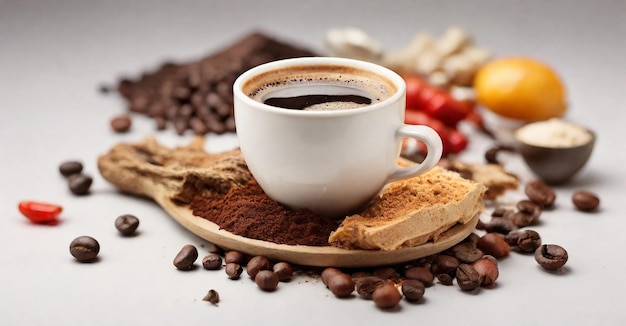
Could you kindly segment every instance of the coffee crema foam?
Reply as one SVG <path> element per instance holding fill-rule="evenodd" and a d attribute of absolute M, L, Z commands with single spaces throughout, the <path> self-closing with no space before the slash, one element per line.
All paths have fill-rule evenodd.
<path fill-rule="evenodd" d="M 278 107 L 311 110 L 342 110 L 363 107 L 383 101 L 393 95 L 397 90 L 396 86 L 386 78 L 369 71 L 350 67 L 330 66 L 303 66 L 291 67 L 269 71 L 254 77 L 246 82 L 243 87 L 243 91 L 253 100 L 264 103 L 268 100 L 283 99 L 302 102 L 304 98 L 311 97 L 307 100 L 313 100 L 313 104 L 305 106 L 301 103 L 293 104 L 299 107 L 289 107 L 278 105 Z M 336 101 L 332 100 L 314 102 L 321 96 L 327 96 L 331 98 L 340 98 Z M 352 98 L 366 98 L 370 100 L 366 102 L 359 100 L 349 100 Z"/>

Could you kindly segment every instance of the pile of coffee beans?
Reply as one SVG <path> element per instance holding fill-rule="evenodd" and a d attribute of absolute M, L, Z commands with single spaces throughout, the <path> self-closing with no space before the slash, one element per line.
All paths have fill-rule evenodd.
<path fill-rule="evenodd" d="M 226 49 L 197 61 L 182 64 L 164 63 L 157 71 L 144 74 L 136 80 L 124 79 L 118 83 L 117 90 L 126 101 L 129 111 L 146 115 L 154 119 L 157 130 L 162 130 L 171 124 L 179 134 L 183 134 L 187 129 L 198 135 L 213 133 L 218 134 L 235 131 L 232 87 L 235 80 L 240 74 L 257 65 L 281 59 L 316 55 L 312 51 L 273 39 L 260 33 L 252 33 Z M 130 127 L 131 123 L 127 114 L 113 118 L 110 125 L 116 132 L 126 132 Z"/>

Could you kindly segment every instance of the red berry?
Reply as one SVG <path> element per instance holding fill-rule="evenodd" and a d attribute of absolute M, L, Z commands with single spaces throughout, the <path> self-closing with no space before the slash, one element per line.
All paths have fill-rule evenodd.
<path fill-rule="evenodd" d="M 47 203 L 32 201 L 21 201 L 18 206 L 18 208 L 23 215 L 27 218 L 34 223 L 41 223 L 39 224 L 56 222 L 58 215 L 62 212 L 62 207 L 58 205 Z"/>

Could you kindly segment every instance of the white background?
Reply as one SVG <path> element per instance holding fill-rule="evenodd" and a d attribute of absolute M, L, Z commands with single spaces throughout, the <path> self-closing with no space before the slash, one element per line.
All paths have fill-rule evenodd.
<path fill-rule="evenodd" d="M 322 325 L 399 323 L 404 324 L 564 325 L 585 324 L 608 325 L 623 324 L 626 318 L 622 297 L 626 289 L 623 230 L 626 226 L 624 214 L 624 154 L 626 25 L 626 1 L 306 1 L 183 1 L 1 1 L 0 9 L 0 177 L 0 325 L 104 325 L 239 324 Z M 402 47 L 420 30 L 439 36 L 451 24 L 468 29 L 479 44 L 494 51 L 497 56 L 519 55 L 532 56 L 553 66 L 567 83 L 570 108 L 567 118 L 595 129 L 599 138 L 591 161 L 574 182 L 558 188 L 557 209 L 542 214 L 542 223 L 535 228 L 546 242 L 561 244 L 569 251 L 570 260 L 562 273 L 547 273 L 539 268 L 532 257 L 515 254 L 501 261 L 498 287 L 470 294 L 439 284 L 427 289 L 424 302 L 413 304 L 404 302 L 394 311 L 380 311 L 371 302 L 357 298 L 338 300 L 317 279 L 301 276 L 272 293 L 261 292 L 247 277 L 231 282 L 222 271 L 212 272 L 198 268 L 189 272 L 176 271 L 171 261 L 183 244 L 192 243 L 200 248 L 205 243 L 176 224 L 153 202 L 120 194 L 97 174 L 96 158 L 118 142 L 134 142 L 153 134 L 166 145 L 185 145 L 191 136 L 179 137 L 171 130 L 155 133 L 152 119 L 135 117 L 132 133 L 121 135 L 110 132 L 109 118 L 126 110 L 120 98 L 98 94 L 98 86 L 157 67 L 164 60 L 189 61 L 210 54 L 258 28 L 275 37 L 324 52 L 323 38 L 327 28 L 354 26 L 364 30 L 390 50 Z M 18 213 L 17 203 L 28 198 L 63 204 L 62 223 L 54 227 L 32 225 Z M 79 159 L 95 180 L 90 197 L 72 197 L 57 169 L 60 161 Z M 67 251 L 71 239 L 84 233 L 96 237 L 101 243 L 101 260 L 94 264 L 77 264 Z M 602 199 L 600 211 L 592 215 L 574 211 L 569 197 L 576 188 L 596 191 Z M 141 218 L 140 233 L 134 238 L 121 238 L 113 226 L 114 218 L 129 212 Z M 464 159 L 478 161 L 490 142 L 474 133 Z M 219 151 L 236 146 L 236 137 L 207 137 L 207 151 Z M 200 300 L 211 287 L 222 295 L 218 308 Z M 507 164 L 525 180 L 532 177 L 515 156 Z"/>

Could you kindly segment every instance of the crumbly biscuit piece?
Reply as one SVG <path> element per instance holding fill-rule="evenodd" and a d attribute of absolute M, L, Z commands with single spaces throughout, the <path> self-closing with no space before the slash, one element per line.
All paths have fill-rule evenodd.
<path fill-rule="evenodd" d="M 360 213 L 346 217 L 337 230 L 330 235 L 329 240 L 330 244 L 337 247 L 348 249 L 396 250 L 406 247 L 414 247 L 430 241 L 436 242 L 439 237 L 447 230 L 458 223 L 467 223 L 484 209 L 483 197 L 486 190 L 485 186 L 480 183 L 461 177 L 458 173 L 446 170 L 440 167 L 435 167 L 423 175 L 393 183 L 388 186 L 377 201 Z"/>

